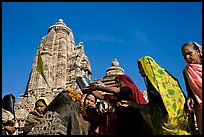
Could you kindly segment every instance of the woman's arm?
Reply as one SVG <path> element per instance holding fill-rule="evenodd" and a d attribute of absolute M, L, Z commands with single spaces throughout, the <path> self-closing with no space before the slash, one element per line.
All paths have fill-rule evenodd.
<path fill-rule="evenodd" d="M 114 87 L 110 87 L 100 86 L 96 86 L 96 90 L 97 90 L 109 93 L 119 93 L 120 92 L 120 88 Z"/>
<path fill-rule="evenodd" d="M 150 109 L 147 104 L 138 104 L 132 101 L 122 100 L 119 102 L 117 102 L 117 106 L 125 107 L 129 107 L 139 109 L 139 110 L 147 113 L 151 110 Z"/>
<path fill-rule="evenodd" d="M 186 88 L 188 98 L 190 98 L 195 99 L 195 98 L 191 89 L 188 83 L 188 80 L 185 73 L 185 69 L 183 72 L 183 75 Z"/>
<path fill-rule="evenodd" d="M 96 91 L 96 90 L 105 92 L 110 93 L 119 93 L 120 92 L 120 88 L 116 87 L 101 86 L 94 84 L 96 83 L 91 83 L 91 86 L 89 88 L 85 89 L 85 92 L 89 92 Z"/>
<path fill-rule="evenodd" d="M 104 100 L 105 99 L 104 94 L 103 96 L 100 92 L 96 91 L 91 92 L 95 95 L 94 96 L 101 100 Z"/>
<path fill-rule="evenodd" d="M 188 97 L 187 102 L 187 106 L 189 111 L 192 112 L 193 112 L 193 107 L 194 103 L 198 103 L 193 101 L 196 100 L 194 95 L 193 94 L 193 93 L 188 83 L 188 80 L 185 73 L 185 70 L 183 70 L 183 75 L 185 83 L 187 94 Z"/>

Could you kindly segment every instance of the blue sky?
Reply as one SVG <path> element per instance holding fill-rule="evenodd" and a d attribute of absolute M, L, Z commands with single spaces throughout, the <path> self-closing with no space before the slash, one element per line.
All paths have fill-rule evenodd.
<path fill-rule="evenodd" d="M 184 92 L 186 93 L 182 72 L 185 65 L 180 49 L 185 42 L 194 41 L 202 45 L 202 2 L 64 2 L 3 2 L 2 5 L 2 97 L 8 93 L 14 94 L 17 99 L 25 92 L 26 86 L 39 43 L 42 37 L 46 35 L 49 27 L 57 22 L 61 18 L 64 22 L 73 32 L 76 44 L 83 41 L 85 53 L 90 61 L 92 72 L 91 81 L 101 78 L 105 75 L 106 69 L 110 67 L 112 62 L 116 58 L 119 62 L 121 67 L 125 70 L 125 74 L 129 75 L 133 80 L 140 90 L 146 90 L 144 82 L 138 71 L 137 64 L 137 60 L 147 55 L 153 57 L 159 65 L 167 70 L 178 79 Z"/>

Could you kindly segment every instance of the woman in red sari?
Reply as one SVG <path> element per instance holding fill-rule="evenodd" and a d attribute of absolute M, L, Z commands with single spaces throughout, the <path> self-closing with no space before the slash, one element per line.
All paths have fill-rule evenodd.
<path fill-rule="evenodd" d="M 103 99 L 113 106 L 113 111 L 108 113 L 104 128 L 102 128 L 103 135 L 108 135 L 106 134 L 113 135 L 143 135 L 150 135 L 152 134 L 152 130 L 147 124 L 144 120 L 139 110 L 128 107 L 126 108 L 118 106 L 117 107 L 117 102 L 119 102 L 122 100 L 129 100 L 139 104 L 145 104 L 147 103 L 142 94 L 135 84 L 134 83 L 129 76 L 128 76 L 124 74 L 123 75 L 119 75 L 115 77 L 115 79 L 116 87 L 100 86 L 99 86 L 92 84 L 91 89 L 90 87 L 89 91 L 93 91 L 92 93 L 97 97 L 100 99 Z M 103 95 L 99 92 L 95 91 L 96 90 L 106 92 L 112 94 L 107 94 Z"/>
<path fill-rule="evenodd" d="M 183 71 L 184 81 L 185 79 L 186 88 L 188 95 L 188 99 L 187 103 L 189 111 L 192 112 L 193 112 L 193 108 L 195 110 L 195 114 L 196 116 L 199 134 L 202 135 L 202 46 L 201 46 L 195 42 L 188 42 L 183 45 L 181 49 L 182 54 L 187 65 L 184 69 Z"/>

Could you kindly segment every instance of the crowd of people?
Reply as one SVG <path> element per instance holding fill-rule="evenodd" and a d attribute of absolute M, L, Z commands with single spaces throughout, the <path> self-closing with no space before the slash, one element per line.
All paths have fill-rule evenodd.
<path fill-rule="evenodd" d="M 145 99 L 141 92 L 131 78 L 125 74 L 120 74 L 115 77 L 115 81 L 116 87 L 104 86 L 98 85 L 92 82 L 90 86 L 82 91 L 83 95 L 76 95 L 80 100 L 84 95 L 83 104 L 80 101 L 81 108 L 79 112 L 81 121 L 85 121 L 89 123 L 82 129 L 87 130 L 85 135 L 163 135 L 202 135 L 202 46 L 195 42 L 187 42 L 181 48 L 181 52 L 186 63 L 186 66 L 183 71 L 183 76 L 185 81 L 187 96 L 184 93 L 177 78 L 165 69 L 158 65 L 154 59 L 149 56 L 145 56 L 139 59 L 137 62 L 139 72 L 143 78 L 147 89 L 148 100 Z M 15 98 L 12 94 L 4 95 L 2 102 L 2 135 L 14 135 L 16 129 L 13 125 L 15 118 L 14 108 Z M 45 97 L 41 97 L 36 100 L 34 110 L 29 113 L 25 125 L 23 129 L 23 133 L 26 134 L 31 131 L 35 123 L 40 120 L 43 116 L 45 108 L 49 105 L 49 101 Z M 73 102 L 77 100 L 77 98 L 72 98 Z M 74 93 L 69 92 L 69 97 Z M 196 130 L 195 121 L 197 126 L 198 130 Z M 196 122 L 194 118 L 194 113 L 196 117 Z M 69 88 L 70 92 L 74 89 Z"/>

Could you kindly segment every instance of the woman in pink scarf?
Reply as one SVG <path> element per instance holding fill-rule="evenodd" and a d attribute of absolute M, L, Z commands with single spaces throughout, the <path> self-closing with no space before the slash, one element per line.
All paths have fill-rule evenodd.
<path fill-rule="evenodd" d="M 188 42 L 183 45 L 181 49 L 184 59 L 187 65 L 184 69 L 183 72 L 184 79 L 186 84 L 186 88 L 188 95 L 188 102 L 187 100 L 188 110 L 191 112 L 193 112 L 193 108 L 194 108 L 196 116 L 199 134 L 202 135 L 202 46 L 194 42 Z M 192 104 L 193 106 L 193 107 L 191 106 Z"/>

